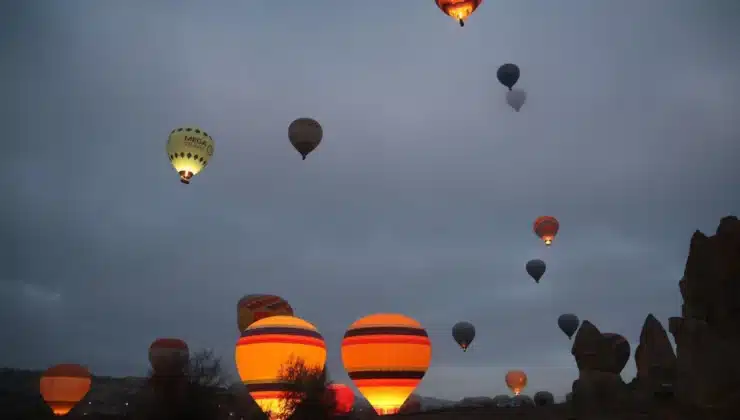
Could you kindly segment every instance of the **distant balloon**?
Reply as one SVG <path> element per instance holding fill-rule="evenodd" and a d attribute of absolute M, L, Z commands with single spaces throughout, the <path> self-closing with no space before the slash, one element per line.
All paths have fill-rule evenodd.
<path fill-rule="evenodd" d="M 580 321 L 578 317 L 574 314 L 569 313 L 560 315 L 557 322 L 560 329 L 571 339 L 579 327 L 580 325 Z"/>
<path fill-rule="evenodd" d="M 533 400 L 536 406 L 543 406 L 550 405 L 554 404 L 554 398 L 553 394 L 547 391 L 539 391 L 533 395 Z"/>
<path fill-rule="evenodd" d="M 432 347 L 427 333 L 418 321 L 400 314 L 374 314 L 362 318 L 354 322 L 345 333 L 341 348 L 342 360 L 346 371 L 365 398 L 380 415 L 397 413 L 404 402 L 421 381 L 430 365 L 432 353 Z"/>
<path fill-rule="evenodd" d="M 475 329 L 474 325 L 469 322 L 458 322 L 453 326 L 452 331 L 452 335 L 457 344 L 463 349 L 464 353 L 472 342 L 475 336 Z"/>
<path fill-rule="evenodd" d="M 528 274 L 538 283 L 544 274 L 546 270 L 546 263 L 539 259 L 532 259 L 526 263 L 525 267 Z"/>
<path fill-rule="evenodd" d="M 78 404 L 85 396 L 89 392 L 91 385 L 91 376 L 88 370 L 82 366 L 74 364 L 60 364 L 47 369 L 42 376 L 40 380 L 40 393 L 43 399 L 52 410 L 55 415 L 60 416 L 68 414 L 74 406 Z"/>
<path fill-rule="evenodd" d="M 307 155 L 317 148 L 321 142 L 323 137 L 323 130 L 321 126 L 316 120 L 309 118 L 298 118 L 289 125 L 288 132 L 289 140 L 294 147 L 301 155 L 303 160 L 305 160 Z"/>
<path fill-rule="evenodd" d="M 170 134 L 167 143 L 166 150 L 167 154 L 172 165 L 179 174 L 181 183 L 189 184 L 192 177 L 196 175 L 204 169 L 208 164 L 214 152 L 214 141 L 206 132 L 197 127 L 186 127 L 174 129 Z"/>
<path fill-rule="evenodd" d="M 460 26 L 463 27 L 468 17 L 479 7 L 483 0 L 435 0 L 435 2 L 442 12 L 458 21 Z"/>
<path fill-rule="evenodd" d="M 497 71 L 497 78 L 499 82 L 510 90 L 512 90 L 513 86 L 516 84 L 520 77 L 520 70 L 518 66 L 514 64 L 510 63 L 502 64 Z"/>
<path fill-rule="evenodd" d="M 274 295 L 250 294 L 241 298 L 237 304 L 237 324 L 240 332 L 244 331 L 250 324 L 270 316 L 282 315 L 293 316 L 294 312 L 290 304 L 282 298 Z"/>
<path fill-rule="evenodd" d="M 337 383 L 332 383 L 326 388 L 332 395 L 334 406 L 334 414 L 337 416 L 343 416 L 348 414 L 352 411 L 355 398 L 355 394 L 349 386 Z"/>
<path fill-rule="evenodd" d="M 506 92 L 506 101 L 508 105 L 512 107 L 515 111 L 519 112 L 526 100 L 526 92 L 520 89 L 513 89 Z"/>
<path fill-rule="evenodd" d="M 554 217 L 550 216 L 541 216 L 536 219 L 533 225 L 533 229 L 534 233 L 544 241 L 545 245 L 550 246 L 552 243 L 559 230 L 559 224 L 558 220 Z"/>
<path fill-rule="evenodd" d="M 511 401 L 513 406 L 518 407 L 533 407 L 536 405 L 535 404 L 532 398 L 528 396 L 518 394 L 513 397 Z"/>
<path fill-rule="evenodd" d="M 517 396 L 526 388 L 528 380 L 526 373 L 520 370 L 513 370 L 508 372 L 505 377 L 505 381 L 508 388 Z"/>
<path fill-rule="evenodd" d="M 187 345 L 183 340 L 175 338 L 158 338 L 150 345 L 149 352 L 149 360 L 155 374 L 159 376 L 178 376 L 183 374 L 189 359 L 189 350 Z"/>
<path fill-rule="evenodd" d="M 631 353 L 631 348 L 629 342 L 621 335 L 613 333 L 603 333 L 602 336 L 608 339 L 613 347 L 616 349 L 615 353 L 614 368 L 617 370 L 613 373 L 620 373 L 624 368 L 629 360 Z"/>
<path fill-rule="evenodd" d="M 282 372 L 286 364 L 301 359 L 307 369 L 323 369 L 326 361 L 326 349 L 324 339 L 313 324 L 296 317 L 288 316 L 271 316 L 252 323 L 242 334 L 236 345 L 235 358 L 238 374 L 252 397 L 262 410 L 273 420 L 282 418 L 292 413 L 286 413 L 283 402 L 292 385 L 283 381 Z"/>

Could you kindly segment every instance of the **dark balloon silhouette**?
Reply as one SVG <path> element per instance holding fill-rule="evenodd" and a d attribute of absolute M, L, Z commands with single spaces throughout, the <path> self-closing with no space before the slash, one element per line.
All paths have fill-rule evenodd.
<path fill-rule="evenodd" d="M 506 63 L 499 67 L 497 74 L 497 78 L 499 82 L 510 90 L 512 90 L 513 86 L 516 84 L 520 77 L 520 70 L 518 66 L 514 64 L 510 63 Z"/>
<path fill-rule="evenodd" d="M 557 322 L 560 329 L 567 335 L 570 340 L 572 337 L 580 326 L 580 320 L 576 315 L 568 313 L 570 314 L 563 314 L 559 317 Z"/>
<path fill-rule="evenodd" d="M 538 283 L 544 274 L 546 270 L 546 263 L 539 259 L 532 259 L 526 263 L 526 270 L 529 275 Z"/>
<path fill-rule="evenodd" d="M 468 322 L 463 321 L 455 324 L 452 329 L 452 335 L 454 339 L 463 350 L 465 352 L 469 346 L 472 342 L 475 336 L 475 329 L 474 325 Z"/>
<path fill-rule="evenodd" d="M 631 353 L 631 348 L 629 342 L 622 336 L 618 334 L 614 333 L 603 333 L 602 335 L 611 342 L 611 344 L 616 350 L 615 358 L 614 362 L 615 362 L 616 373 L 621 372 L 624 368 L 629 360 Z"/>

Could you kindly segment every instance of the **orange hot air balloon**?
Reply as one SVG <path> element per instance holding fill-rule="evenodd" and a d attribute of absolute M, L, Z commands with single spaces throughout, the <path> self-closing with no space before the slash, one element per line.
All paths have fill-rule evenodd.
<path fill-rule="evenodd" d="M 349 414 L 352 410 L 355 398 L 355 394 L 349 386 L 342 384 L 334 383 L 329 385 L 327 390 L 333 400 L 334 406 L 334 414 L 337 416 L 341 416 Z"/>
<path fill-rule="evenodd" d="M 183 340 L 175 338 L 158 338 L 150 345 L 149 352 L 149 360 L 155 374 L 159 376 L 175 376 L 183 374 L 189 360 L 189 350 L 187 345 Z"/>
<path fill-rule="evenodd" d="M 533 230 L 536 235 L 542 239 L 547 246 L 551 246 L 552 242 L 557 234 L 559 229 L 559 224 L 558 220 L 554 217 L 550 216 L 541 216 L 536 219 L 533 225 Z"/>
<path fill-rule="evenodd" d="M 254 294 L 244 296 L 240 299 L 237 305 L 237 322 L 240 333 L 246 329 L 250 324 L 270 316 L 281 315 L 294 316 L 294 311 L 290 304 L 282 298 L 274 295 Z"/>
<path fill-rule="evenodd" d="M 481 4 L 483 0 L 435 0 L 436 4 L 442 12 L 458 21 L 461 27 L 465 25 L 465 21 Z"/>
<path fill-rule="evenodd" d="M 526 388 L 528 379 L 526 374 L 520 370 L 514 370 L 507 372 L 505 377 L 505 381 L 508 388 L 516 395 L 518 395 Z"/>
<path fill-rule="evenodd" d="M 61 364 L 49 368 L 42 376 L 40 380 L 40 393 L 42 397 L 52 410 L 55 415 L 66 415 L 78 403 L 83 399 L 90 389 L 91 385 L 91 376 L 89 372 L 85 367 L 75 364 Z"/>
<path fill-rule="evenodd" d="M 326 361 L 326 350 L 324 339 L 314 325 L 297 317 L 289 316 L 272 316 L 256 321 L 243 331 L 241 337 L 237 342 L 235 352 L 235 360 L 239 375 L 254 400 L 271 419 L 281 419 L 292 413 L 287 413 L 283 403 L 291 385 L 281 380 L 281 374 L 284 367 L 293 360 L 301 359 L 307 369 L 323 369 Z"/>
<path fill-rule="evenodd" d="M 431 361 L 432 351 L 431 343 L 426 332 L 418 321 L 400 314 L 373 314 L 360 319 L 353 323 L 346 332 L 342 344 L 342 358 L 345 369 L 362 394 L 380 415 L 396 413 L 418 385 L 427 371 Z"/>

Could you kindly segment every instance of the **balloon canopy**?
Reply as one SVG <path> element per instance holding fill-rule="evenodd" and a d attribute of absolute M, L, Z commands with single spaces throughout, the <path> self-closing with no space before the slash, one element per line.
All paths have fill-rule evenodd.
<path fill-rule="evenodd" d="M 513 86 L 517 83 L 520 77 L 520 70 L 518 66 L 514 64 L 510 63 L 502 64 L 497 71 L 497 78 L 499 82 L 510 90 L 512 90 Z"/>
<path fill-rule="evenodd" d="M 546 263 L 539 259 L 532 259 L 526 263 L 525 268 L 528 274 L 538 283 L 546 271 Z"/>
<path fill-rule="evenodd" d="M 436 4 L 442 12 L 458 21 L 461 27 L 464 26 L 465 22 L 476 10 L 482 3 L 482 0 L 435 0 Z"/>
<path fill-rule="evenodd" d="M 174 376 L 183 374 L 185 368 L 189 359 L 189 351 L 187 343 L 181 339 L 173 338 L 158 338 L 150 345 L 149 352 L 149 360 L 155 374 L 159 376 Z"/>
<path fill-rule="evenodd" d="M 235 358 L 238 374 L 254 400 L 271 419 L 281 419 L 290 414 L 286 410 L 284 400 L 291 388 L 290 380 L 282 375 L 291 363 L 302 362 L 306 369 L 323 370 L 326 360 L 326 349 L 324 339 L 314 325 L 297 317 L 280 315 L 264 318 L 253 323 L 243 331 L 241 337 L 236 343 Z"/>
<path fill-rule="evenodd" d="M 237 324 L 240 332 L 244 331 L 248 326 L 254 322 L 270 316 L 283 315 L 294 316 L 294 311 L 290 304 L 282 298 L 274 295 L 256 294 L 250 294 L 241 298 L 237 304 Z"/>
<path fill-rule="evenodd" d="M 89 372 L 85 367 L 75 364 L 61 364 L 52 367 L 46 370 L 41 377 L 40 382 L 40 393 L 43 399 L 52 410 L 54 414 L 59 416 L 65 415 L 71 411 L 73 407 L 81 401 L 89 391 L 91 386 L 91 376 Z"/>
<path fill-rule="evenodd" d="M 615 359 L 613 368 L 615 369 L 614 373 L 620 373 L 625 367 L 631 355 L 631 347 L 628 341 L 621 335 L 614 333 L 603 333 L 602 336 L 609 341 L 610 345 L 615 349 Z"/>
<path fill-rule="evenodd" d="M 353 408 L 355 398 L 355 394 L 349 386 L 337 383 L 332 383 L 326 388 L 333 400 L 334 408 L 334 415 L 341 416 L 349 414 Z"/>
<path fill-rule="evenodd" d="M 534 233 L 544 241 L 545 245 L 550 246 L 552 243 L 559 230 L 559 224 L 558 220 L 554 217 L 550 216 L 539 216 L 535 221 L 533 225 L 533 229 Z"/>
<path fill-rule="evenodd" d="M 191 126 L 172 130 L 169 136 L 166 148 L 167 154 L 172 165 L 179 174 L 181 183 L 189 184 L 192 177 L 196 175 L 204 169 L 208 164 L 214 152 L 214 141 L 206 132 L 197 127 Z"/>
<path fill-rule="evenodd" d="M 475 336 L 475 328 L 473 324 L 469 322 L 462 321 L 455 324 L 452 329 L 452 335 L 457 344 L 463 349 L 464 353 L 472 342 Z"/>
<path fill-rule="evenodd" d="M 528 380 L 526 373 L 520 370 L 512 370 L 506 373 L 505 380 L 506 384 L 509 389 L 516 395 L 518 395 L 526 388 Z"/>
<path fill-rule="evenodd" d="M 522 107 L 526 101 L 526 92 L 520 89 L 513 89 L 506 92 L 506 101 L 508 105 L 512 107 L 515 111 L 519 112 Z"/>
<path fill-rule="evenodd" d="M 567 313 L 560 315 L 557 322 L 560 329 L 571 339 L 579 327 L 580 325 L 580 321 L 578 317 L 574 314 Z"/>
<path fill-rule="evenodd" d="M 378 414 L 392 414 L 396 413 L 423 378 L 431 362 L 432 347 L 426 331 L 418 321 L 401 314 L 373 314 L 360 319 L 353 323 L 345 333 L 341 348 L 343 364 L 349 376 Z"/>
<path fill-rule="evenodd" d="M 294 148 L 299 152 L 304 161 L 307 155 L 316 149 L 321 142 L 323 137 L 323 128 L 316 120 L 309 118 L 298 118 L 289 125 L 288 132 L 289 139 Z"/>

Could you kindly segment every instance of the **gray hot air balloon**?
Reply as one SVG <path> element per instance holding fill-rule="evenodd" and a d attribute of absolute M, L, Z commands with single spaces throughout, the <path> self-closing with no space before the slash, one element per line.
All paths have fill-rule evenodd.
<path fill-rule="evenodd" d="M 515 111 L 519 112 L 526 100 L 526 92 L 520 89 L 513 89 L 506 92 L 506 101 L 508 105 L 512 107 Z"/>
<path fill-rule="evenodd" d="M 454 339 L 465 352 L 467 349 L 473 340 L 475 336 L 475 329 L 474 325 L 469 322 L 458 322 L 453 326 L 452 331 L 452 335 Z"/>
<path fill-rule="evenodd" d="M 323 130 L 321 126 L 316 120 L 309 118 L 298 118 L 289 125 L 288 132 L 289 140 L 294 147 L 301 155 L 304 161 L 306 156 L 318 147 L 323 137 Z"/>
<path fill-rule="evenodd" d="M 550 405 L 554 404 L 554 398 L 553 394 L 547 391 L 539 391 L 534 394 L 533 398 L 535 405 L 540 406 Z"/>
<path fill-rule="evenodd" d="M 538 283 L 544 274 L 546 270 L 546 266 L 545 262 L 539 259 L 532 259 L 526 263 L 526 270 L 529 275 Z"/>
<path fill-rule="evenodd" d="M 562 314 L 558 319 L 558 325 L 561 330 L 567 335 L 570 340 L 572 337 L 579 327 L 580 325 L 580 320 L 576 315 L 568 313 L 570 314 Z"/>

